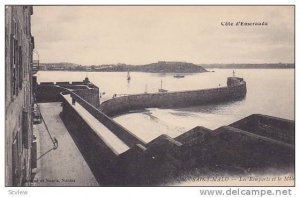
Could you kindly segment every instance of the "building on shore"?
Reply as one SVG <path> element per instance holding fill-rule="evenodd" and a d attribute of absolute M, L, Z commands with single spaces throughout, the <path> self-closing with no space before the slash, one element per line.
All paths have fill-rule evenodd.
<path fill-rule="evenodd" d="M 31 15 L 33 14 L 33 10 L 32 6 L 21 6 L 6 6 L 5 9 L 5 173 L 5 182 L 6 186 L 28 186 L 30 183 L 32 172 L 36 159 L 32 159 L 34 154 L 33 148 L 32 120 L 33 102 L 34 104 L 32 87 L 33 73 L 32 58 L 33 56 L 34 40 L 31 34 Z"/>

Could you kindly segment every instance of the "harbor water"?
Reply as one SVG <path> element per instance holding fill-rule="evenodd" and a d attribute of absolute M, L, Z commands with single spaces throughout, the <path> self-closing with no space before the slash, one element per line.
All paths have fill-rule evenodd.
<path fill-rule="evenodd" d="M 160 109 L 154 108 L 137 111 L 115 117 L 113 119 L 148 142 L 162 134 L 166 134 L 172 137 L 175 137 L 197 126 L 203 126 L 211 129 L 215 129 L 221 126 L 226 125 L 252 114 L 264 114 L 294 120 L 294 69 L 235 69 L 235 76 L 244 78 L 247 84 L 247 96 L 242 100 L 223 103 L 176 109 Z M 37 74 L 38 82 L 77 81 L 82 81 L 86 76 L 93 83 L 99 87 L 101 94 L 100 102 L 113 98 L 114 93 L 120 96 L 129 94 L 148 93 L 158 92 L 161 87 L 169 91 L 175 91 L 211 88 L 221 86 L 226 86 L 227 77 L 232 76 L 232 69 L 215 69 L 211 72 L 192 74 L 187 74 L 182 78 L 175 78 L 173 74 L 165 74 L 136 72 L 130 73 L 131 80 L 127 81 L 127 72 L 80 72 L 58 71 L 39 71 Z"/>

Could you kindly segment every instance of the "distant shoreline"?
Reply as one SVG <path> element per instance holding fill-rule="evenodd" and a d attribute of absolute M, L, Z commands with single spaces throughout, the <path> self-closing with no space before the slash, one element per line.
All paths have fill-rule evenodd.
<path fill-rule="evenodd" d="M 280 63 L 276 64 L 199 64 L 197 65 L 201 66 L 206 69 L 214 69 L 218 68 L 225 69 L 293 69 L 295 68 L 295 64 L 289 63 Z"/>
<path fill-rule="evenodd" d="M 278 70 L 285 70 L 292 69 L 294 70 L 295 68 L 205 68 L 208 69 L 206 72 L 212 72 L 212 70 L 210 69 L 227 69 L 225 70 L 232 69 L 239 69 L 237 70 L 243 69 L 260 70 Z M 55 71 L 70 72 L 68 71 L 75 72 L 128 72 L 126 71 L 105 71 L 89 70 L 58 70 L 53 69 L 49 70 L 38 70 L 41 71 Z M 138 72 L 151 73 L 155 73 L 162 74 L 160 73 L 173 74 L 177 74 L 174 72 L 154 72 L 138 71 L 129 71 L 132 72 Z M 194 74 L 192 73 L 182 72 L 182 74 Z M 204 72 L 194 72 L 197 73 L 206 73 Z"/>
<path fill-rule="evenodd" d="M 141 65 L 114 64 L 98 65 L 93 65 L 87 66 L 70 63 L 64 62 L 66 63 L 40 63 L 39 70 L 50 71 L 67 71 L 90 72 L 135 72 L 158 73 L 193 73 L 214 72 L 207 70 L 218 69 L 295 69 L 295 64 L 291 63 L 280 63 L 274 64 L 276 63 L 262 64 L 196 64 L 184 62 L 174 62 L 160 61 L 158 62 L 149 64 Z"/>

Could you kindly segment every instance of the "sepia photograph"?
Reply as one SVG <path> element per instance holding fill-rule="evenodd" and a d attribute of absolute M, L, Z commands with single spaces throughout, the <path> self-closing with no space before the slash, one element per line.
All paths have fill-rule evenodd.
<path fill-rule="evenodd" d="M 295 186 L 295 5 L 5 5 L 5 91 L 5 187 L 166 187 L 217 186 L 236 187 Z"/>

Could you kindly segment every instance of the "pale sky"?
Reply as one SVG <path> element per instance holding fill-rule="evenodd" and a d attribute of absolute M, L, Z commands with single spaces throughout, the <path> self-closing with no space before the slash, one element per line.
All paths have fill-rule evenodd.
<path fill-rule="evenodd" d="M 86 65 L 111 64 L 117 63 L 136 64 L 145 64 L 160 61 L 184 61 L 198 64 L 205 63 L 294 63 L 294 7 L 290 6 L 181 6 L 35 6 L 32 18 L 32 34 L 35 39 L 35 50 L 39 52 L 41 62 L 69 62 Z M 256 26 L 246 27 L 236 26 L 230 27 L 221 25 L 221 22 L 241 22 L 267 22 L 268 26 Z"/>

